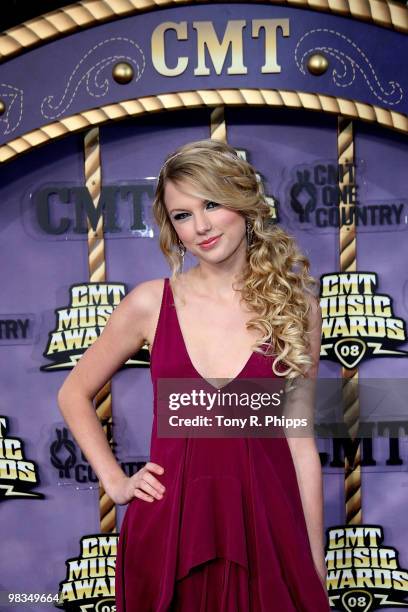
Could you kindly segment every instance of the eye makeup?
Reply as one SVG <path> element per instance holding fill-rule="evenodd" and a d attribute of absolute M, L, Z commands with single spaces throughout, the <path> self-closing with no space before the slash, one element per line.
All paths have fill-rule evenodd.
<path fill-rule="evenodd" d="M 172 214 L 172 219 L 176 221 L 181 221 L 187 218 L 183 215 L 187 215 L 191 214 L 187 212 L 178 212 L 180 213 Z M 206 201 L 204 204 L 206 207 L 210 205 L 214 205 L 215 209 L 221 205 L 213 201 Z"/>

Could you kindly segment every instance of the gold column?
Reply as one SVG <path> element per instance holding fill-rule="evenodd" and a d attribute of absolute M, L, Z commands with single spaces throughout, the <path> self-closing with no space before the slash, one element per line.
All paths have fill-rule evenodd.
<path fill-rule="evenodd" d="M 346 524 L 362 524 L 361 495 L 361 447 L 359 443 L 352 458 L 345 457 L 345 490 Z M 357 266 L 356 255 L 356 237 L 355 216 L 352 217 L 352 222 L 350 222 L 351 212 L 355 205 L 354 196 L 351 201 L 344 202 L 341 197 L 339 203 L 340 225 L 339 231 L 340 245 L 340 272 L 347 273 L 356 272 Z M 342 366 L 342 391 L 344 420 L 350 438 L 353 442 L 358 435 L 359 421 L 358 367 L 350 370 Z M 339 185 L 341 193 L 344 186 L 352 183 L 355 175 L 354 155 L 353 122 L 348 118 L 338 115 L 338 130 L 337 134 L 338 152 L 338 165 L 351 164 L 353 167 L 353 177 L 348 171 L 343 177 L 340 171 L 339 180 Z"/>
<path fill-rule="evenodd" d="M 101 191 L 101 165 L 99 135 L 99 128 L 94 128 L 85 133 L 84 144 L 84 157 L 85 181 L 95 207 L 98 205 Z M 89 282 L 106 282 L 106 272 L 104 242 L 103 214 L 101 215 L 95 232 L 91 226 L 88 218 L 88 248 Z M 103 427 L 109 442 L 112 446 L 112 408 L 111 381 L 109 380 L 99 391 L 96 396 L 94 402 L 97 415 Z M 105 492 L 101 482 L 99 486 L 100 528 L 101 533 L 107 533 L 116 532 L 116 509 L 115 505 Z"/>
<path fill-rule="evenodd" d="M 227 143 L 227 138 L 225 116 L 224 112 L 225 108 L 225 105 L 221 105 L 214 108 L 215 109 L 211 112 L 210 123 L 211 135 L 211 139 L 218 140 Z"/>

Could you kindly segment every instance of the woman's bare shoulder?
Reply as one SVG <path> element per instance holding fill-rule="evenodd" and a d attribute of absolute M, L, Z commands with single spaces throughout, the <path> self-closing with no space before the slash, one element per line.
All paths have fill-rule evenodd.
<path fill-rule="evenodd" d="M 136 285 L 129 293 L 126 297 L 131 307 L 139 316 L 143 314 L 149 315 L 153 311 L 160 305 L 163 293 L 164 285 L 164 278 L 159 278 L 141 282 Z"/>
<path fill-rule="evenodd" d="M 309 291 L 305 291 L 305 297 L 309 307 L 308 310 L 308 314 L 309 328 L 315 328 L 321 326 L 322 322 L 322 314 L 320 302 L 320 299 Z"/>

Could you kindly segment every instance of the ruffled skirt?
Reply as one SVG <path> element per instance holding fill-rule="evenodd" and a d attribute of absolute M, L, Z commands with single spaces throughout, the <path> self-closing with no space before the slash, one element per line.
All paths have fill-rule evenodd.
<path fill-rule="evenodd" d="M 286 439 L 167 439 L 165 448 L 156 441 L 152 447 L 151 460 L 164 467 L 165 473 L 158 479 L 167 487 L 163 499 L 149 503 L 136 498 L 130 502 L 123 521 L 119 539 L 115 578 L 117 612 L 330 612 L 327 595 L 314 566 L 293 463 Z"/>

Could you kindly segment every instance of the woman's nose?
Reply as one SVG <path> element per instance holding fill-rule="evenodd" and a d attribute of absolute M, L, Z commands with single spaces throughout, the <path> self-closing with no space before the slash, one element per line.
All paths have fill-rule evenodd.
<path fill-rule="evenodd" d="M 195 219 L 195 223 L 196 231 L 199 233 L 205 232 L 211 229 L 211 225 L 210 221 L 206 215 L 202 213 L 200 213 L 196 215 Z"/>

